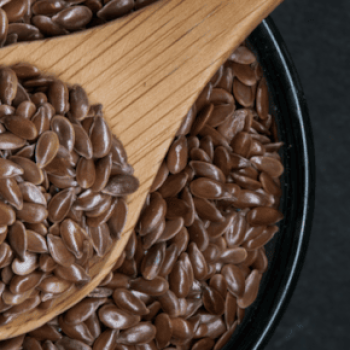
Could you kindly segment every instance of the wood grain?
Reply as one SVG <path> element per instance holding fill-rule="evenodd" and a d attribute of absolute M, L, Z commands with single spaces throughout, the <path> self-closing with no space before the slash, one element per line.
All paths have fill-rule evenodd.
<path fill-rule="evenodd" d="M 78 302 L 94 289 L 109 272 L 123 249 L 137 220 L 149 188 L 182 120 L 202 89 L 229 54 L 282 0 L 168 0 L 158 2 L 153 5 L 114 22 L 85 32 L 64 37 L 37 42 L 20 44 L 0 50 L 0 62 L 7 65 L 19 62 L 29 62 L 71 84 L 81 84 L 88 93 L 91 102 L 103 104 L 105 116 L 113 130 L 125 145 L 130 161 L 141 184 L 140 188 L 129 200 L 129 213 L 125 231 L 122 237 L 103 260 L 93 264 L 91 271 L 93 277 L 91 283 L 80 289 L 75 288 L 58 299 L 54 307 L 49 310 L 37 310 L 29 314 L 25 314 L 11 322 L 0 327 L 0 339 L 12 337 L 35 329 Z"/>

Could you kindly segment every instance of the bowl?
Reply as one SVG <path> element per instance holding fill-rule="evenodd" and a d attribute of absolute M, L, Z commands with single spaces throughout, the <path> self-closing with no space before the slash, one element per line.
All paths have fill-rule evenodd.
<path fill-rule="evenodd" d="M 286 309 L 300 274 L 307 250 L 310 234 L 314 207 L 315 185 L 315 160 L 312 131 L 306 102 L 301 84 L 295 67 L 282 38 L 271 18 L 266 18 L 252 33 L 248 39 L 248 45 L 256 55 L 264 71 L 270 94 L 271 113 L 275 116 L 278 130 L 279 140 L 285 142 L 280 154 L 285 168 L 285 172 L 281 179 L 281 186 L 283 191 L 280 208 L 285 217 L 280 226 L 280 231 L 266 247 L 266 252 L 269 262 L 269 267 L 262 280 L 257 300 L 246 312 L 243 322 L 236 330 L 224 349 L 254 350 L 263 349 L 272 335 Z"/>

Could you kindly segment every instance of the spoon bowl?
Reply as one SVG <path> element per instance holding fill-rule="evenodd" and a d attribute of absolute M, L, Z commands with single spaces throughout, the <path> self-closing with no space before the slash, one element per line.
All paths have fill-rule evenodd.
<path fill-rule="evenodd" d="M 164 0 L 112 23 L 74 35 L 30 43 L 20 44 L 1 49 L 0 58 L 2 64 L 10 65 L 20 62 L 26 62 L 35 65 L 43 72 L 52 74 L 69 84 L 80 84 L 87 92 L 91 103 L 103 103 L 104 114 L 112 130 L 123 143 L 140 184 L 139 190 L 128 198 L 129 215 L 121 239 L 115 242 L 105 257 L 97 261 L 93 261 L 90 269 L 91 281 L 82 288 L 74 287 L 58 298 L 50 310 L 37 309 L 6 321 L 0 316 L 0 339 L 5 339 L 34 330 L 74 305 L 90 293 L 110 271 L 125 247 L 159 167 L 184 117 L 203 88 L 228 56 L 271 11 L 279 4 L 282 0 Z"/>

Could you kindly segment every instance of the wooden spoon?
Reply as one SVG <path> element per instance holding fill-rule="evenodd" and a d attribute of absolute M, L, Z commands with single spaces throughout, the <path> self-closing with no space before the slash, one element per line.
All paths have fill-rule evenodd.
<path fill-rule="evenodd" d="M 228 56 L 250 33 L 282 0 L 170 0 L 162 1 L 114 22 L 78 34 L 37 42 L 18 44 L 0 50 L 0 63 L 8 65 L 24 61 L 37 66 L 40 70 L 54 74 L 69 84 L 81 84 L 87 92 L 92 103 L 102 103 L 106 117 L 113 131 L 123 142 L 136 175 L 140 181 L 140 189 L 129 198 L 129 213 L 127 223 L 121 239 L 113 246 L 109 254 L 91 267 L 91 282 L 80 289 L 75 288 L 59 298 L 54 306 L 48 310 L 35 310 L 20 316 L 0 327 L 0 339 L 10 338 L 30 331 L 40 326 L 77 303 L 92 291 L 109 272 L 122 252 L 135 225 L 152 182 L 182 120 L 200 92 Z"/>

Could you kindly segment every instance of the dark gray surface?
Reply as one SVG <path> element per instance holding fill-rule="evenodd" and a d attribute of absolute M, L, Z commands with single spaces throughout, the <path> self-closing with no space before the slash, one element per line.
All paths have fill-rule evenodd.
<path fill-rule="evenodd" d="M 308 103 L 315 141 L 317 173 L 316 207 L 312 234 L 305 264 L 300 279 L 288 308 L 266 349 L 303 350 L 350 350 L 350 199 L 350 139 L 349 132 L 350 110 L 350 0 L 329 1 L 313 0 L 286 0 L 272 16 L 286 43 L 299 73 Z"/>

